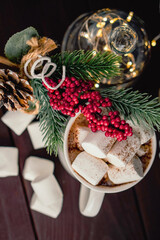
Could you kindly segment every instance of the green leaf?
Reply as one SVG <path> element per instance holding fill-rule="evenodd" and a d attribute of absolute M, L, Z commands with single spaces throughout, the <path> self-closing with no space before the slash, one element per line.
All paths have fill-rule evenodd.
<path fill-rule="evenodd" d="M 7 58 L 11 61 L 15 63 L 20 63 L 22 57 L 28 52 L 30 48 L 26 43 L 29 40 L 33 37 L 39 37 L 39 35 L 36 29 L 32 27 L 28 27 L 22 31 L 16 33 L 10 37 L 5 46 L 5 47 L 4 51 Z"/>

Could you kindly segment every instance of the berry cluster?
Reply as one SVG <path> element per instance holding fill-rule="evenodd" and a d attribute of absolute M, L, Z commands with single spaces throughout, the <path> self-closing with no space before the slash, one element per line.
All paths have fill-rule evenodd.
<path fill-rule="evenodd" d="M 59 88 L 58 90 L 52 90 L 48 88 L 44 85 L 48 90 L 48 95 L 50 98 L 50 104 L 54 110 L 59 110 L 64 114 L 73 117 L 80 111 L 81 111 L 89 122 L 88 127 L 94 132 L 101 130 L 101 131 L 105 132 L 105 137 L 112 137 L 117 138 L 118 141 L 126 140 L 127 136 L 132 136 L 132 129 L 126 121 L 121 119 L 118 111 L 110 111 L 106 114 L 103 114 L 102 108 L 111 107 L 112 104 L 109 98 L 104 98 L 101 96 L 99 91 L 92 90 L 93 84 L 90 80 L 86 82 L 82 80 L 78 80 L 73 77 L 70 78 L 66 77 L 65 80 Z M 51 79 L 46 78 L 46 80 L 50 86 L 54 87 L 57 84 Z M 62 81 L 60 79 L 58 82 Z"/>

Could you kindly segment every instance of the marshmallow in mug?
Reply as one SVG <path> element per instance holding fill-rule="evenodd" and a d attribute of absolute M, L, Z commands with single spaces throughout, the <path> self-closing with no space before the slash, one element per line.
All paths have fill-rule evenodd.
<path fill-rule="evenodd" d="M 149 150 L 145 149 L 142 145 L 138 150 L 136 154 L 138 157 L 141 157 L 145 155 L 148 151 Z"/>
<path fill-rule="evenodd" d="M 79 174 L 83 177 L 90 183 L 93 185 L 97 185 L 102 179 L 107 172 L 108 168 L 107 164 L 101 159 L 93 156 L 84 151 L 80 153 L 79 153 L 75 159 L 72 164 L 73 169 Z"/>
<path fill-rule="evenodd" d="M 108 176 L 111 181 L 115 184 L 120 184 L 135 181 L 140 180 L 143 176 L 143 168 L 142 163 L 139 158 L 135 155 L 131 161 L 124 167 L 118 168 L 112 165 L 109 165 L 108 170 Z"/>
<path fill-rule="evenodd" d="M 109 162 L 115 166 L 118 167 L 125 167 L 126 164 L 131 161 L 131 160 L 134 156 L 140 147 L 141 144 L 140 141 L 139 137 L 134 134 L 133 135 L 129 137 L 124 141 L 119 142 L 117 141 L 113 146 L 106 156 L 105 160 Z"/>
<path fill-rule="evenodd" d="M 77 131 L 77 144 L 79 149 L 82 150 L 83 150 L 82 144 L 84 140 L 91 131 L 90 128 L 89 128 L 85 126 L 78 126 Z"/>
<path fill-rule="evenodd" d="M 106 158 L 108 152 L 109 152 L 116 140 L 116 138 L 106 137 L 104 132 L 100 131 L 96 131 L 98 132 L 90 132 L 83 141 L 82 144 L 83 149 L 88 153 L 96 157 L 101 158 Z"/>
<path fill-rule="evenodd" d="M 145 126 L 141 124 L 137 124 L 136 120 L 133 118 L 132 118 L 133 120 L 132 121 L 130 120 L 125 121 L 132 127 L 133 133 L 135 133 L 140 139 L 141 144 L 143 144 L 150 140 L 153 137 L 154 133 L 153 129 L 149 128 L 148 128 Z"/>

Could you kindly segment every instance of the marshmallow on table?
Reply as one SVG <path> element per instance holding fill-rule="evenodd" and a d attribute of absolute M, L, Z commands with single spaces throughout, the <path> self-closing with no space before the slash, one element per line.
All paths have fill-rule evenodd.
<path fill-rule="evenodd" d="M 106 137 L 104 132 L 100 131 L 96 131 L 98 132 L 90 132 L 83 141 L 82 144 L 83 149 L 90 154 L 96 157 L 101 158 L 106 158 L 106 156 L 109 151 L 115 142 L 116 140 L 116 138 Z"/>
<path fill-rule="evenodd" d="M 78 126 L 77 131 L 77 144 L 79 149 L 82 150 L 83 150 L 82 145 L 83 140 L 85 139 L 89 132 L 90 133 L 91 132 L 90 128 L 83 126 Z"/>
<path fill-rule="evenodd" d="M 31 182 L 32 187 L 37 196 L 41 203 L 47 206 L 49 206 L 60 201 L 62 204 L 63 198 L 63 194 L 61 189 L 54 175 L 50 174 L 51 175 L 41 176 L 37 177 L 34 181 Z"/>
<path fill-rule="evenodd" d="M 26 114 L 22 112 L 18 111 L 15 112 L 10 111 L 6 112 L 2 117 L 1 120 L 12 130 L 18 135 L 21 135 L 27 127 L 32 120 L 36 117 L 36 115 Z"/>
<path fill-rule="evenodd" d="M 111 164 L 108 168 L 108 176 L 111 181 L 115 184 L 120 184 L 135 181 L 140 180 L 143 176 L 143 168 L 142 163 L 138 157 L 136 156 L 134 156 L 130 162 L 124 167 L 118 168 L 112 165 Z"/>
<path fill-rule="evenodd" d="M 101 159 L 93 156 L 84 151 L 83 151 L 76 157 L 72 164 L 72 168 L 80 175 L 90 183 L 93 185 L 97 185 L 102 179 L 107 172 L 108 168 L 107 164 Z"/>
<path fill-rule="evenodd" d="M 133 133 L 134 133 L 140 138 L 141 144 L 143 144 L 150 140 L 153 136 L 154 132 L 153 129 L 149 129 L 145 126 L 141 124 L 137 124 L 136 120 L 134 119 L 133 118 L 133 122 L 130 120 L 125 121 L 132 127 L 133 131 Z"/>
<path fill-rule="evenodd" d="M 18 149 L 14 147 L 0 147 L 0 177 L 15 176 L 19 175 L 18 174 Z"/>
<path fill-rule="evenodd" d="M 35 193 L 33 194 L 30 205 L 31 209 L 32 209 L 39 212 L 49 216 L 55 218 L 60 214 L 62 208 L 63 200 L 63 194 L 61 189 L 56 179 L 53 175 L 49 174 L 51 175 L 41 177 L 37 177 L 33 182 L 31 182 L 32 187 Z"/>
<path fill-rule="evenodd" d="M 54 169 L 54 163 L 51 161 L 47 159 L 31 156 L 25 160 L 25 165 L 23 171 L 23 176 L 26 180 L 33 181 L 36 177 L 44 175 L 49 175 L 53 173 Z"/>
<path fill-rule="evenodd" d="M 125 167 L 125 166 L 134 156 L 140 147 L 140 141 L 139 137 L 137 137 L 134 133 L 133 135 L 128 137 L 127 139 L 120 142 L 117 141 L 113 146 L 106 156 L 106 160 L 112 164 L 118 167 Z"/>
<path fill-rule="evenodd" d="M 31 209 L 36 211 L 53 218 L 57 218 L 61 211 L 62 207 L 62 201 L 58 201 L 57 203 L 52 204 L 49 206 L 42 204 L 41 202 L 35 193 L 34 193 L 31 200 L 30 205 L 30 207 Z"/>
<path fill-rule="evenodd" d="M 39 127 L 39 122 L 33 122 L 35 123 L 31 123 L 27 128 L 28 131 L 33 145 L 34 149 L 38 149 L 46 147 L 45 146 L 45 145 L 43 141 L 43 137 Z"/>

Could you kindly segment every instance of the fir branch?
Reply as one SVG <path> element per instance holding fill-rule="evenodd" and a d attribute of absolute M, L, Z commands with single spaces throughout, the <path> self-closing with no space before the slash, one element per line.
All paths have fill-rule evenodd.
<path fill-rule="evenodd" d="M 100 92 L 103 97 L 110 97 L 108 98 L 112 101 L 113 109 L 117 110 L 122 114 L 125 119 L 128 119 L 133 120 L 133 118 L 137 121 L 138 125 L 140 122 L 146 126 L 155 129 L 156 127 L 159 132 L 160 130 L 160 104 L 157 98 L 152 99 L 152 96 L 151 96 L 146 93 L 141 93 L 137 90 L 134 90 L 131 88 L 117 90 L 115 87 L 111 87 L 103 89 L 99 89 Z"/>
<path fill-rule="evenodd" d="M 74 76 L 74 77 L 79 79 L 80 78 L 84 80 L 92 80 L 96 81 L 105 78 L 109 79 L 110 78 L 116 76 L 121 73 L 120 72 L 120 65 L 121 57 L 109 52 L 105 52 L 103 53 L 99 52 L 95 54 L 95 51 L 89 51 L 85 52 L 82 50 L 76 50 L 72 52 L 63 52 L 63 55 L 59 54 L 61 53 L 55 55 L 51 57 L 53 63 L 54 62 L 57 64 L 57 68 L 55 73 L 53 74 L 58 74 L 58 77 L 62 76 L 61 71 L 62 65 L 66 65 L 66 75 L 69 77 Z"/>
<path fill-rule="evenodd" d="M 43 137 L 44 142 L 47 147 L 47 151 L 50 155 L 54 152 L 55 155 L 57 155 L 59 146 L 62 146 L 63 140 L 63 134 L 66 123 L 67 118 L 64 116 L 58 111 L 53 111 L 51 105 L 50 107 L 49 97 L 48 97 L 46 88 L 42 85 L 42 83 L 41 79 L 31 79 L 31 84 L 34 90 L 34 94 L 40 105 L 40 108 L 38 116 L 40 123 L 40 130 L 42 131 Z"/>

